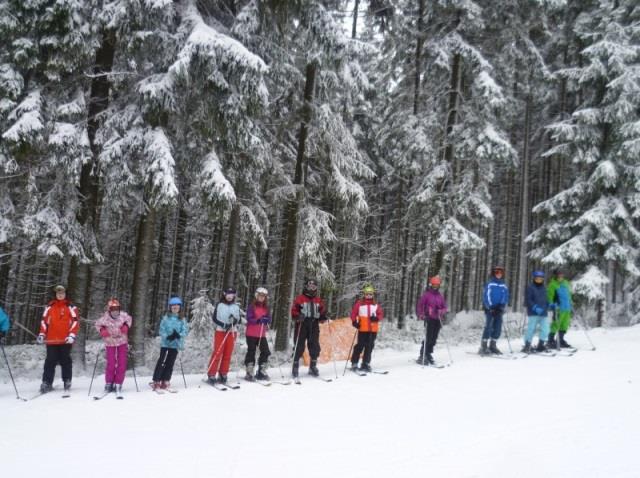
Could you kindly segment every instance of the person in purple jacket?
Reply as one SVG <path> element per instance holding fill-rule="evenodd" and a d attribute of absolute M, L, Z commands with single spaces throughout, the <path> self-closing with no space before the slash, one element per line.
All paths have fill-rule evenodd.
<path fill-rule="evenodd" d="M 248 307 L 246 316 L 247 324 L 246 331 L 247 353 L 245 359 L 246 374 L 245 379 L 249 381 L 259 380 L 268 381 L 269 377 L 267 373 L 268 361 L 270 352 L 267 340 L 267 332 L 272 321 L 267 301 L 268 292 L 266 288 L 262 287 L 258 287 L 255 293 L 255 299 Z M 260 353 L 258 361 L 258 370 L 254 377 L 254 372 L 256 349 L 259 349 Z"/>
<path fill-rule="evenodd" d="M 423 320 L 425 324 L 425 338 L 422 342 L 420 353 L 417 363 L 424 365 L 434 365 L 433 350 L 436 343 L 444 315 L 448 311 L 446 301 L 439 290 L 441 284 L 441 280 L 439 276 L 435 276 L 429 279 L 429 285 L 427 289 L 419 299 L 416 309 L 418 320 Z"/>

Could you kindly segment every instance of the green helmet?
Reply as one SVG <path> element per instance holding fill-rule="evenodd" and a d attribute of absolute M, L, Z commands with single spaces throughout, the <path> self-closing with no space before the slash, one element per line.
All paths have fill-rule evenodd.
<path fill-rule="evenodd" d="M 362 291 L 363 294 L 375 294 L 375 288 L 369 283 L 368 283 L 363 286 Z"/>

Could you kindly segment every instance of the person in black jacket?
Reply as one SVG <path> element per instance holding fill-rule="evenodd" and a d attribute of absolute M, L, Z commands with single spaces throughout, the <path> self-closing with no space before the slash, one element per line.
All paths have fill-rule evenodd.
<path fill-rule="evenodd" d="M 528 285 L 525 294 L 525 304 L 527 308 L 528 320 L 528 325 L 524 337 L 525 344 L 521 352 L 530 353 L 532 350 L 531 345 L 534 334 L 537 328 L 539 328 L 538 334 L 539 340 L 535 351 L 543 351 L 547 350 L 544 339 L 549 335 L 549 322 L 547 316 L 547 312 L 549 308 L 547 300 L 547 291 L 544 282 L 545 273 L 542 271 L 537 270 L 532 273 L 532 283 Z"/>

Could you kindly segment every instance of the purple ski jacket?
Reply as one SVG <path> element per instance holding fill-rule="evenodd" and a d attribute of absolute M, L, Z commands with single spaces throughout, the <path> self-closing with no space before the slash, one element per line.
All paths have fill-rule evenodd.
<path fill-rule="evenodd" d="M 417 304 L 416 309 L 417 316 L 419 320 L 429 319 L 432 320 L 441 320 L 448 309 L 445 299 L 439 291 L 431 288 L 428 288 L 420 298 Z"/>

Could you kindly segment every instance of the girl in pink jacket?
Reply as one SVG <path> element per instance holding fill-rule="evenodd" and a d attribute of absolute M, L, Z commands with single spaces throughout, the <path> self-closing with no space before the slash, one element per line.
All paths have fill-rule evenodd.
<path fill-rule="evenodd" d="M 131 316 L 121 310 L 120 302 L 116 299 L 110 299 L 107 305 L 107 311 L 96 321 L 95 326 L 104 341 L 106 351 L 105 392 L 110 392 L 114 391 L 119 394 L 121 391 L 127 367 L 128 339 L 128 332 L 132 324 L 132 320 Z"/>

